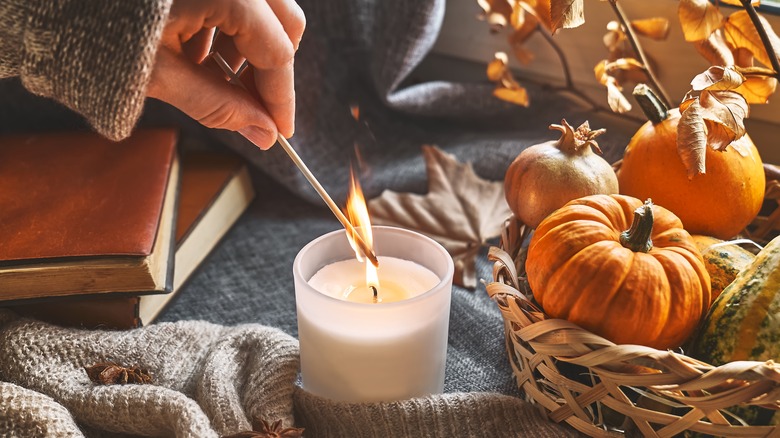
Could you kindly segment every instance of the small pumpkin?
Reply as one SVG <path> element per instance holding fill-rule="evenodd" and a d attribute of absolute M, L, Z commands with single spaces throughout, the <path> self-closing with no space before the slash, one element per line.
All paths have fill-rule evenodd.
<path fill-rule="evenodd" d="M 623 195 L 594 195 L 572 201 L 543 220 L 532 237 L 526 259 L 527 278 L 535 299 L 550 317 L 567 319 L 618 344 L 639 344 L 662 349 L 677 347 L 687 339 L 699 322 L 710 301 L 710 280 L 701 256 L 690 235 L 676 216 L 664 208 Z"/>
<path fill-rule="evenodd" d="M 640 127 L 630 141 L 625 151 L 621 166 L 617 174 L 621 193 L 642 199 L 650 198 L 676 214 L 690 233 L 714 236 L 721 239 L 730 239 L 746 227 L 758 214 L 764 198 L 765 180 L 762 162 L 754 143 L 747 135 L 738 140 L 746 155 L 742 155 L 731 145 L 720 152 L 707 147 L 705 157 L 706 173 L 689 178 L 684 164 L 677 151 L 677 129 L 680 119 L 679 109 L 668 111 L 650 90 L 637 90 L 634 95 L 650 121 Z"/>
<path fill-rule="evenodd" d="M 737 275 L 754 261 L 755 255 L 749 251 L 735 244 L 727 244 L 722 240 L 710 236 L 694 235 L 692 237 L 703 258 L 705 266 L 711 278 L 711 301 L 714 301 L 729 284 L 733 282 Z"/>
<path fill-rule="evenodd" d="M 755 361 L 780 360 L 780 277 L 780 237 L 776 237 L 760 251 L 751 264 L 739 273 L 734 281 L 726 287 L 710 308 L 688 353 L 691 356 L 717 366 L 734 361 L 750 360 Z M 749 424 L 758 425 L 774 425 L 780 423 L 780 411 L 762 408 L 757 406 L 738 406 L 728 409 Z"/>
<path fill-rule="evenodd" d="M 760 251 L 751 264 L 739 273 L 734 281 L 727 286 L 709 310 L 691 350 L 692 356 L 717 366 L 731 361 L 750 360 L 780 360 L 780 280 L 780 237 L 776 237 Z"/>
<path fill-rule="evenodd" d="M 535 228 L 545 217 L 571 200 L 593 194 L 612 194 L 618 192 L 618 182 L 615 174 L 609 163 L 594 152 L 602 153 L 595 138 L 606 131 L 603 129 L 591 130 L 587 121 L 575 130 L 564 118 L 560 125 L 550 125 L 550 129 L 557 130 L 563 133 L 558 140 L 550 141 L 529 147 L 520 153 L 510 165 L 505 176 L 505 195 L 509 206 L 515 216 L 528 226 Z"/>

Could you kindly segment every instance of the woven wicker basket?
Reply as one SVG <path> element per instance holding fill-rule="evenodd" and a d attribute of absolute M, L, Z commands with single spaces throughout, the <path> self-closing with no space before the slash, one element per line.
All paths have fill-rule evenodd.
<path fill-rule="evenodd" d="M 495 263 L 493 272 L 494 282 L 487 285 L 487 292 L 498 305 L 505 323 L 506 346 L 517 381 L 526 398 L 538 405 L 551 421 L 566 422 L 581 432 L 594 437 L 641 435 L 652 437 L 671 437 L 689 430 L 717 436 L 742 437 L 780 437 L 780 426 L 759 426 L 742 424 L 726 409 L 738 406 L 757 405 L 780 410 L 780 364 L 756 362 L 735 362 L 716 367 L 673 351 L 662 351 L 637 345 L 618 345 L 564 320 L 548 318 L 533 302 L 531 293 L 523 279 L 524 253 L 522 245 L 528 231 L 513 218 L 505 225 L 500 248 L 491 248 L 489 256 Z"/>

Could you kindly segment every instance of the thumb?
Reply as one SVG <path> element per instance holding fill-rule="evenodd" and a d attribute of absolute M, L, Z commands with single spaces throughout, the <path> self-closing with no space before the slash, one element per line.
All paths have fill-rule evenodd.
<path fill-rule="evenodd" d="M 206 127 L 236 131 L 262 149 L 268 149 L 275 143 L 277 135 L 276 125 L 261 102 L 242 89 L 226 82 L 223 77 L 200 65 L 196 65 L 162 45 L 158 50 L 154 67 L 147 90 L 147 96 L 161 100 L 174 106 Z"/>

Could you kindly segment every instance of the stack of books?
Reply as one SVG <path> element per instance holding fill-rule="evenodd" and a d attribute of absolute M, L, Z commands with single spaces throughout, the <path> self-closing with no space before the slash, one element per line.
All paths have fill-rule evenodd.
<path fill-rule="evenodd" d="M 247 169 L 240 159 L 226 153 L 206 152 L 178 153 L 176 130 L 138 130 L 126 141 L 113 143 L 93 133 L 62 133 L 0 136 L 0 306 L 61 325 L 125 329 L 151 323 L 235 222 L 253 199 L 254 193 Z"/>

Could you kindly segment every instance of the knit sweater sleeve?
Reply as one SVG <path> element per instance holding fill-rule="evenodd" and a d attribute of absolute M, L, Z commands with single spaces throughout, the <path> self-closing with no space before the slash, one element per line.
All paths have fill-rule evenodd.
<path fill-rule="evenodd" d="M 125 0 L 117 1 L 95 0 L 1 0 L 0 5 L 0 78 L 19 76 L 25 87 L 33 93 L 54 99 L 82 115 L 98 132 L 114 140 L 125 138 L 130 134 L 141 113 L 156 51 L 173 0 Z"/>

